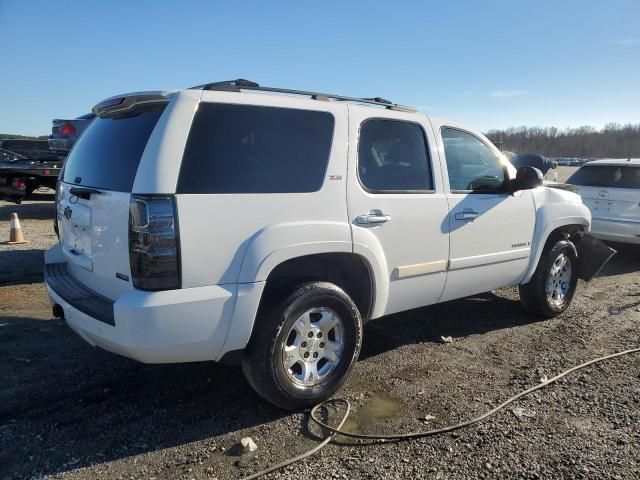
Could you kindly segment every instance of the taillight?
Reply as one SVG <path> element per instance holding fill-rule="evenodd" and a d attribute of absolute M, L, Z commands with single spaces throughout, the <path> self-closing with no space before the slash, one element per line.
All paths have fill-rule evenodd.
<path fill-rule="evenodd" d="M 181 287 L 179 242 L 175 204 L 173 196 L 156 196 L 132 195 L 130 204 L 129 225 L 129 250 L 132 279 L 134 287 L 145 290 L 157 290 L 176 289 Z"/>
<path fill-rule="evenodd" d="M 25 189 L 26 191 L 26 183 L 24 179 L 19 178 L 15 178 L 14 180 L 13 178 L 12 184 L 13 188 L 24 191 Z"/>
<path fill-rule="evenodd" d="M 76 131 L 75 127 L 71 124 L 67 122 L 65 122 L 62 127 L 60 127 L 58 131 L 60 134 L 67 135 L 71 135 L 76 133 Z"/>

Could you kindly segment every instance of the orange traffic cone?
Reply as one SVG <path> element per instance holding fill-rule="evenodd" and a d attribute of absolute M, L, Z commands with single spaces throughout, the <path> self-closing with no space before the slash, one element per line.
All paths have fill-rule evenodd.
<path fill-rule="evenodd" d="M 28 241 L 24 239 L 19 220 L 17 213 L 11 213 L 11 221 L 9 241 L 8 240 L 7 244 L 21 244 L 28 243 Z"/>

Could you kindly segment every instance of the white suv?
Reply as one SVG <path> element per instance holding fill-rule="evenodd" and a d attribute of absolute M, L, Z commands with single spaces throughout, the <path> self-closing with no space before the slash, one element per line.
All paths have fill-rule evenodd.
<path fill-rule="evenodd" d="M 575 185 L 585 204 L 591 211 L 593 219 L 592 235 L 603 240 L 636 244 L 640 244 L 640 159 L 616 160 L 612 158 L 588 162 L 581 167 L 567 180 L 568 184 Z"/>
<path fill-rule="evenodd" d="M 329 397 L 341 386 L 359 355 L 363 321 L 518 283 L 525 307 L 548 318 L 565 310 L 572 300 L 578 276 L 589 279 L 612 253 L 588 237 L 591 215 L 577 194 L 543 187 L 539 171 L 527 166 L 517 171 L 481 133 L 453 122 L 430 118 L 382 99 L 363 99 L 262 87 L 244 80 L 209 84 L 174 92 L 139 92 L 110 98 L 94 107 L 97 117 L 70 152 L 57 191 L 57 220 L 61 242 L 46 253 L 45 279 L 56 317 L 64 317 L 72 329 L 92 345 L 145 362 L 239 361 L 253 388 L 268 401 L 287 409 L 301 409 Z"/>

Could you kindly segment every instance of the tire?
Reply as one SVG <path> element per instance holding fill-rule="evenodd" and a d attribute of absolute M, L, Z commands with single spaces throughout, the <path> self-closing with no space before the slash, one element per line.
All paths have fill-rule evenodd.
<path fill-rule="evenodd" d="M 577 258 L 575 246 L 570 241 L 561 240 L 547 246 L 542 254 L 534 275 L 528 283 L 519 286 L 519 290 L 521 302 L 525 309 L 531 313 L 548 318 L 552 318 L 564 312 L 570 305 L 576 290 L 577 282 Z M 564 258 L 566 262 L 563 267 L 559 267 Z M 547 283 L 550 279 L 549 290 L 548 294 Z"/>
<path fill-rule="evenodd" d="M 311 282 L 301 286 L 283 302 L 273 301 L 261 308 L 256 320 L 253 333 L 242 359 L 242 369 L 250 385 L 260 396 L 277 407 L 291 411 L 301 410 L 317 404 L 331 397 L 341 386 L 347 378 L 359 354 L 362 340 L 362 323 L 359 311 L 349 296 L 337 286 L 326 282 Z M 336 317 L 336 326 L 331 327 Z"/>

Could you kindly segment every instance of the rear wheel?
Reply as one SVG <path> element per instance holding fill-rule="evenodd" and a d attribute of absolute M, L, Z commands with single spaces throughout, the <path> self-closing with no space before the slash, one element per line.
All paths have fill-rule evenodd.
<path fill-rule="evenodd" d="M 330 397 L 345 381 L 360 351 L 362 332 L 361 318 L 358 309 L 348 295 L 337 286 L 324 282 L 313 282 L 301 286 L 283 302 L 274 302 L 262 309 L 256 321 L 253 334 L 242 361 L 243 372 L 254 390 L 272 404 L 287 410 L 298 410 L 312 406 Z"/>
<path fill-rule="evenodd" d="M 526 309 L 532 313 L 550 318 L 558 315 L 568 308 L 574 296 L 577 284 L 577 259 L 574 246 L 571 242 L 563 240 L 557 242 L 546 248 L 539 261 L 538 266 L 530 282 L 519 286 L 521 302 Z"/>

